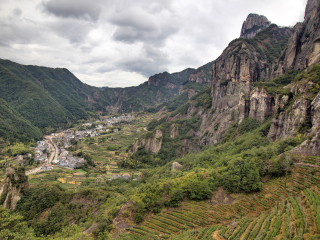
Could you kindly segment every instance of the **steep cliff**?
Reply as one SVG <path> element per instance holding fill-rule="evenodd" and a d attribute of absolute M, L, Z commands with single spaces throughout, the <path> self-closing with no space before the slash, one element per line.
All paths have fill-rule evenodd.
<path fill-rule="evenodd" d="M 209 131 L 210 134 L 204 139 L 206 144 L 214 144 L 218 142 L 222 139 L 223 135 L 232 123 L 236 121 L 241 122 L 246 116 L 258 119 L 261 123 L 266 118 L 274 114 L 275 108 L 274 109 L 275 100 L 272 96 L 268 95 L 266 91 L 255 88 L 254 83 L 261 80 L 265 81 L 271 78 L 271 74 L 275 65 L 276 55 L 271 57 L 270 50 L 270 43 L 276 42 L 281 43 L 277 48 L 280 53 L 281 47 L 285 45 L 289 36 L 291 35 L 291 30 L 287 28 L 278 28 L 276 25 L 272 25 L 263 31 L 257 34 L 255 38 L 251 39 L 239 39 L 231 42 L 218 59 L 214 62 L 212 72 L 211 92 L 212 100 L 212 107 L 215 111 L 214 114 L 203 117 L 203 123 L 200 128 L 202 133 Z"/>
<path fill-rule="evenodd" d="M 308 1 L 305 13 L 305 19 L 303 23 L 297 23 L 294 28 L 294 32 L 289 40 L 287 45 L 278 61 L 277 67 L 273 74 L 274 77 L 282 75 L 286 71 L 291 68 L 303 70 L 308 68 L 316 63 L 320 61 L 320 22 L 320 16 L 319 12 L 320 0 L 308 0 Z"/>
<path fill-rule="evenodd" d="M 25 171 L 23 168 L 19 168 L 15 169 L 9 167 L 9 168 L 6 169 L 6 177 L 4 182 L 4 186 L 2 188 L 0 200 L 4 202 L 2 202 L 4 208 L 14 210 L 16 207 L 18 201 L 20 200 L 24 193 L 29 187 L 28 181 L 28 177 L 25 175 Z"/>
<path fill-rule="evenodd" d="M 159 129 L 158 129 L 150 136 L 146 136 L 146 137 L 136 141 L 133 146 L 133 153 L 135 153 L 137 152 L 139 147 L 145 147 L 146 151 L 150 153 L 156 154 L 160 151 L 162 144 L 163 136 L 163 132 Z"/>
<path fill-rule="evenodd" d="M 247 39 L 252 38 L 259 32 L 268 27 L 271 23 L 266 17 L 261 15 L 255 14 L 249 14 L 247 18 L 244 22 L 241 31 L 240 38 L 245 38 Z"/>

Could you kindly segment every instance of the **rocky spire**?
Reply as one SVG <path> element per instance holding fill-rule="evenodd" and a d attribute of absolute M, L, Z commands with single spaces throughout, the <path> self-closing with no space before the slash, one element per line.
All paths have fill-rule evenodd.
<path fill-rule="evenodd" d="M 320 0 L 308 0 L 305 12 L 305 20 L 309 19 L 309 18 L 313 19 L 317 12 L 320 6 Z"/>
<path fill-rule="evenodd" d="M 10 167 L 6 169 L 6 177 L 4 182 L 4 186 L 0 189 L 0 200 L 3 207 L 7 209 L 14 210 L 16 207 L 17 202 L 19 201 L 25 192 L 29 187 L 28 180 L 28 178 L 25 173 L 25 169 L 23 167 L 19 167 L 15 169 Z"/>
<path fill-rule="evenodd" d="M 249 14 L 246 20 L 243 24 L 240 37 L 243 38 L 253 38 L 257 33 L 266 28 L 272 23 L 264 16 L 256 14 Z"/>

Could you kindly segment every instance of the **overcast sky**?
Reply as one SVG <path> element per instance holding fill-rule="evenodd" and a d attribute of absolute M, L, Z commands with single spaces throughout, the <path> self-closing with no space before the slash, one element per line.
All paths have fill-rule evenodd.
<path fill-rule="evenodd" d="M 170 73 L 180 71 L 188 67 L 196 68 L 216 59 L 231 40 L 239 37 L 242 24 L 249 13 L 257 13 L 265 16 L 272 22 L 282 26 L 292 26 L 299 21 L 303 21 L 305 7 L 308 0 L 90 0 L 0 0 L 0 58 L 7 59 L 23 64 L 66 68 L 76 75 L 81 81 L 94 86 L 124 87 L 138 85 L 147 80 L 149 76 L 166 71 Z"/>

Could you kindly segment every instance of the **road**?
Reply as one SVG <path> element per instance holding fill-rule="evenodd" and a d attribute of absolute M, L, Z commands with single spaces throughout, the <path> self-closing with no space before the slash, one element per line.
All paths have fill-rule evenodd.
<path fill-rule="evenodd" d="M 51 164 L 52 160 L 57 160 L 58 156 L 58 148 L 56 144 L 55 144 L 53 140 L 52 142 L 52 136 L 47 136 L 45 137 L 48 141 L 48 144 L 51 145 L 51 149 L 53 150 L 51 153 L 50 157 L 49 158 L 49 164 L 50 162 Z"/>
<path fill-rule="evenodd" d="M 50 146 L 51 152 L 47 163 L 45 164 L 51 164 L 52 161 L 57 159 L 58 155 L 58 148 L 56 144 L 52 140 L 52 136 L 46 136 L 44 137 L 47 142 Z M 28 171 L 26 171 L 26 175 L 35 174 L 42 171 L 41 168 L 43 164 L 42 165 L 38 167 L 30 170 Z"/>

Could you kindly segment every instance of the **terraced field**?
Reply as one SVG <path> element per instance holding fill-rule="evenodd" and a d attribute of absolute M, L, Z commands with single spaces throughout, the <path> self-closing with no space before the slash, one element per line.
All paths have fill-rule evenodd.
<path fill-rule="evenodd" d="M 231 204 L 218 204 L 214 205 L 209 202 L 184 202 L 181 207 L 174 209 L 166 210 L 146 221 L 142 225 L 126 229 L 129 234 L 135 239 L 142 239 L 146 237 L 149 239 L 175 239 L 183 232 L 189 231 L 195 239 L 214 239 L 218 240 L 227 239 L 231 240 L 282 239 L 320 239 L 320 168 L 316 168 L 320 162 L 318 158 L 312 161 L 308 160 L 307 165 L 296 167 L 291 175 L 286 178 L 273 179 L 264 185 L 263 191 L 255 194 L 241 195 Z"/>

